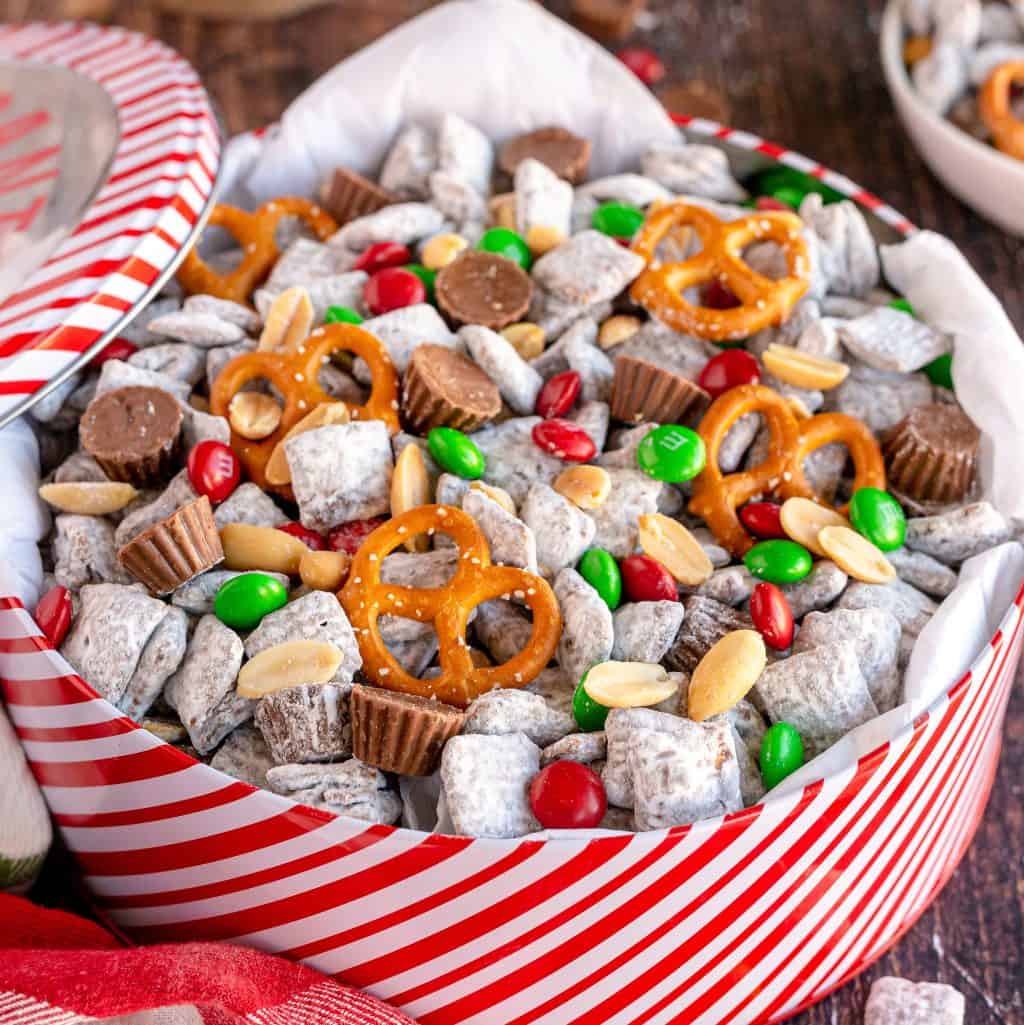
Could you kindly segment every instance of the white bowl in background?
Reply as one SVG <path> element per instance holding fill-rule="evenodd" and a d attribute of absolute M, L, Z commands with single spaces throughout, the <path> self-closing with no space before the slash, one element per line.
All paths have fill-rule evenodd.
<path fill-rule="evenodd" d="M 905 68 L 902 57 L 903 29 L 899 0 L 890 0 L 883 15 L 880 40 L 882 66 L 890 93 L 898 113 L 917 150 L 935 175 L 948 189 L 980 215 L 1011 234 L 1024 237 L 1024 161 L 1015 159 L 980 141 L 928 108 L 918 95 Z"/>

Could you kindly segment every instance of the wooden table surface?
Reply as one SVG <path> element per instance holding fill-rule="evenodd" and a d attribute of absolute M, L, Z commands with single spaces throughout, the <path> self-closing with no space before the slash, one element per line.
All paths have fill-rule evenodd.
<path fill-rule="evenodd" d="M 652 0 L 642 23 L 628 41 L 655 48 L 669 68 L 669 82 L 699 78 L 729 98 L 733 124 L 783 143 L 838 169 L 886 199 L 920 225 L 950 234 L 1005 303 L 1017 327 L 1024 330 L 1024 246 L 985 223 L 943 190 L 922 164 L 898 123 L 884 85 L 877 54 L 877 32 L 882 0 Z M 1018 687 L 1007 718 L 1003 759 L 989 806 L 972 848 L 944 892 L 896 948 L 869 971 L 797 1020 L 802 1025 L 859 1024 L 870 980 L 882 974 L 949 982 L 966 994 L 969 1025 L 1017 1025 L 1024 1022 L 1024 699 Z M 164 13 L 140 0 L 0 0 L 0 21 L 78 14 L 99 17 L 160 37 L 192 61 L 222 108 L 231 132 L 266 125 L 278 116 L 286 104 L 324 71 L 393 26 L 432 5 L 428 0 L 343 0 L 276 23 L 215 22 Z M 564 3 L 548 5 L 563 13 Z"/>

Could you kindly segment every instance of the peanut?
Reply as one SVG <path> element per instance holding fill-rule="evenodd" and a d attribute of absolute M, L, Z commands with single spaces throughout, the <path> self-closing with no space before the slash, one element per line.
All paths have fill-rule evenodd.
<path fill-rule="evenodd" d="M 41 486 L 38 492 L 41 498 L 50 505 L 66 513 L 101 516 L 121 510 L 136 497 L 137 491 L 131 484 L 118 482 L 69 482 L 67 483 L 52 483 Z"/>
<path fill-rule="evenodd" d="M 834 525 L 849 527 L 849 521 L 835 510 L 802 497 L 792 497 L 784 502 L 780 511 L 780 519 L 782 527 L 790 539 L 802 545 L 815 555 L 823 558 L 825 554 L 819 543 L 819 534 L 823 528 Z"/>
<path fill-rule="evenodd" d="M 312 589 L 333 592 L 339 591 L 347 576 L 351 558 L 344 552 L 307 549 L 300 559 L 299 568 L 299 575 L 303 584 Z"/>
<path fill-rule="evenodd" d="M 224 567 L 233 570 L 256 570 L 294 575 L 298 573 L 302 557 L 309 549 L 302 541 L 286 532 L 272 528 L 239 523 L 230 523 L 221 528 L 219 534 L 224 552 Z"/>
<path fill-rule="evenodd" d="M 327 402 L 316 407 L 289 430 L 285 434 L 275 447 L 265 468 L 267 482 L 277 487 L 291 482 L 291 473 L 283 445 L 288 438 L 323 426 L 348 423 L 350 419 L 349 409 L 344 402 Z"/>
<path fill-rule="evenodd" d="M 762 360 L 767 370 L 781 380 L 796 387 L 820 390 L 828 390 L 836 387 L 844 381 L 849 373 L 849 366 L 841 362 L 801 351 L 791 347 L 774 343 L 762 354 Z"/>
<path fill-rule="evenodd" d="M 392 478 L 390 498 L 392 516 L 396 517 L 412 509 L 430 503 L 430 481 L 421 449 L 415 444 L 409 444 L 402 451 L 396 463 Z M 426 534 L 420 533 L 405 541 L 405 547 L 410 551 L 425 552 L 430 544 Z"/>
<path fill-rule="evenodd" d="M 584 678 L 583 687 L 589 698 L 609 708 L 622 708 L 645 707 L 658 704 L 672 697 L 679 690 L 680 674 L 670 674 L 659 664 L 638 662 L 606 661 L 591 668 Z"/>
<path fill-rule="evenodd" d="M 691 719 L 700 722 L 727 711 L 746 695 L 755 684 L 766 664 L 766 649 L 761 635 L 753 630 L 737 630 L 726 634 L 705 654 L 693 672 L 688 693 L 688 714 Z"/>
<path fill-rule="evenodd" d="M 566 241 L 566 236 L 559 229 L 545 225 L 535 225 L 528 230 L 525 241 L 533 256 L 538 257 L 557 247 Z"/>
<path fill-rule="evenodd" d="M 460 235 L 453 233 L 443 233 L 432 237 L 423 246 L 421 252 L 421 260 L 424 266 L 431 270 L 438 270 L 450 263 L 464 250 L 469 246 L 468 240 Z"/>
<path fill-rule="evenodd" d="M 560 473 L 553 483 L 553 489 L 581 509 L 592 509 L 603 505 L 611 491 L 611 477 L 604 468 L 592 465 L 580 465 L 567 468 Z"/>
<path fill-rule="evenodd" d="M 869 540 L 849 527 L 839 525 L 825 526 L 818 535 L 818 543 L 825 554 L 847 574 L 857 580 L 872 584 L 885 584 L 896 578 L 896 570 L 881 551 Z"/>
<path fill-rule="evenodd" d="M 502 227 L 515 230 L 516 226 L 515 205 L 515 193 L 502 193 L 491 197 L 488 203 L 488 210 L 492 226 Z"/>
<path fill-rule="evenodd" d="M 279 404 L 270 396 L 260 392 L 244 391 L 238 393 L 231 399 L 228 409 L 228 417 L 231 427 L 236 433 L 249 440 L 260 440 L 267 437 L 275 431 L 281 422 L 282 410 Z"/>
<path fill-rule="evenodd" d="M 635 316 L 620 314 L 609 318 L 602 323 L 598 333 L 598 344 L 601 349 L 607 350 L 624 342 L 638 331 L 642 322 Z"/>
<path fill-rule="evenodd" d="M 514 501 L 506 490 L 497 486 L 491 485 L 481 481 L 473 481 L 470 485 L 470 490 L 477 490 L 486 495 L 500 505 L 508 512 L 514 516 L 518 515 Z"/>
<path fill-rule="evenodd" d="M 664 515 L 655 513 L 640 515 L 638 523 L 638 542 L 644 553 L 664 565 L 678 582 L 688 586 L 698 586 L 707 580 L 713 572 L 713 566 L 710 559 L 698 542 L 683 524 Z"/>
<path fill-rule="evenodd" d="M 256 699 L 279 690 L 304 684 L 326 683 L 333 677 L 343 659 L 343 652 L 330 643 L 311 640 L 300 640 L 275 645 L 259 653 L 242 666 L 237 678 L 236 691 L 239 696 Z"/>
<path fill-rule="evenodd" d="M 546 338 L 544 330 L 538 325 L 531 322 L 521 322 L 506 326 L 501 332 L 502 336 L 514 347 L 521 358 L 528 361 L 538 356 L 543 352 Z"/>
<path fill-rule="evenodd" d="M 280 293 L 274 300 L 269 310 L 257 347 L 259 351 L 284 350 L 294 348 L 307 338 L 312 327 L 315 313 L 311 299 L 306 289 L 301 286 L 294 286 Z"/>

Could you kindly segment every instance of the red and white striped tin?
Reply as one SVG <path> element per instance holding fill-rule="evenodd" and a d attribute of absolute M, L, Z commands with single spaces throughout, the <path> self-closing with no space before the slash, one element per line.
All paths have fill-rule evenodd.
<path fill-rule="evenodd" d="M 338 818 L 233 780 L 154 738 L 103 700 L 53 651 L 16 598 L 0 599 L 0 680 L 9 713 L 64 838 L 98 907 L 127 935 L 141 942 L 207 939 L 230 940 L 285 954 L 392 1001 L 427 1025 L 631 1025 L 675 1022 L 740 1025 L 779 1021 L 819 999 L 867 966 L 907 930 L 954 871 L 983 813 L 1000 751 L 1002 722 L 1024 635 L 1024 585 L 991 640 L 962 679 L 904 730 L 844 771 L 730 816 L 652 833 L 498 841 L 439 836 Z M 832 172 L 750 137 L 701 122 L 686 127 L 809 171 L 864 204 L 899 232 L 913 230 L 896 212 Z"/>
<path fill-rule="evenodd" d="M 34 395 L 58 383 L 110 339 L 129 311 L 135 311 L 156 292 L 192 238 L 211 200 L 220 156 L 219 131 L 207 95 L 192 67 L 166 45 L 133 32 L 82 23 L 0 25 L 0 60 L 70 68 L 101 87 L 114 106 L 119 133 L 109 172 L 84 217 L 37 270 L 0 304 L 0 423 L 8 421 Z M 6 174 L 0 191 L 24 193 L 19 225 L 28 226 L 31 216 L 42 209 L 40 191 L 75 159 L 52 144 L 0 163 Z M 4 121 L 2 109 L 12 98 L 0 96 L 0 159 L 7 144 L 31 140 L 25 131 L 53 116 L 43 103 L 27 117 Z"/>

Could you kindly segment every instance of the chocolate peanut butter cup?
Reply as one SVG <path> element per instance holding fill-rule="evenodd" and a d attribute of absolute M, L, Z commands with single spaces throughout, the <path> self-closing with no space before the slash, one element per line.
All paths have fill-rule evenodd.
<path fill-rule="evenodd" d="M 402 412 L 407 425 L 417 433 L 425 434 L 434 427 L 445 426 L 465 431 L 471 431 L 496 417 L 501 410 L 501 397 L 497 386 L 479 366 L 465 356 L 444 346 L 428 344 L 417 347 L 412 354 L 403 382 Z"/>
<path fill-rule="evenodd" d="M 438 271 L 435 281 L 435 297 L 443 312 L 453 321 L 459 324 L 478 324 L 497 330 L 522 319 L 527 313 L 533 293 L 533 285 L 530 277 L 516 262 L 496 254 L 477 250 L 468 250 Z"/>
<path fill-rule="evenodd" d="M 572 22 L 581 30 L 599 40 L 606 42 L 622 40 L 633 31 L 637 16 L 646 8 L 646 0 L 573 0 L 570 6 Z"/>
<path fill-rule="evenodd" d="M 338 166 L 320 188 L 319 199 L 321 204 L 341 226 L 355 219 L 372 213 L 397 202 L 397 198 L 380 186 L 352 170 Z"/>
<path fill-rule="evenodd" d="M 502 146 L 499 155 L 499 167 L 509 175 L 514 175 L 517 166 L 525 159 L 532 158 L 544 164 L 559 177 L 577 185 L 584 180 L 588 169 L 591 151 L 590 142 L 562 127 L 548 126 L 512 138 Z"/>
<path fill-rule="evenodd" d="M 460 731 L 466 714 L 460 709 L 435 700 L 357 684 L 350 693 L 353 755 L 364 763 L 386 771 L 415 776 L 429 775 L 437 768 L 445 742 Z"/>
<path fill-rule="evenodd" d="M 682 423 L 695 420 L 710 404 L 710 395 L 693 382 L 645 360 L 630 356 L 619 356 L 615 361 L 611 405 L 612 414 L 615 419 L 628 423 L 651 421 L 661 423 Z"/>
<path fill-rule="evenodd" d="M 971 490 L 975 472 L 980 432 L 959 406 L 951 404 L 929 404 L 917 407 L 889 432 L 882 446 L 890 485 L 897 492 L 919 502 L 948 504 L 962 500 Z"/>
<path fill-rule="evenodd" d="M 165 391 L 149 386 L 127 386 L 105 392 L 92 400 L 82 417 L 80 424 L 80 439 L 82 446 L 96 461 L 111 480 L 126 482 L 140 488 L 163 483 L 173 475 L 184 413 L 177 399 Z"/>

